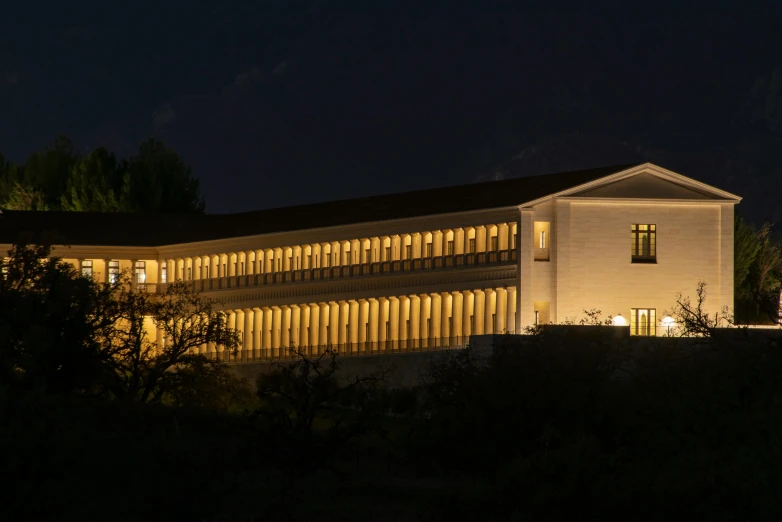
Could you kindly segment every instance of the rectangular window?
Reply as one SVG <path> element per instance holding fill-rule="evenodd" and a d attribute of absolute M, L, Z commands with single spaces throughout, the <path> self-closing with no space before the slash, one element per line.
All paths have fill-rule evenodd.
<path fill-rule="evenodd" d="M 475 238 L 473 238 L 468 240 L 468 253 L 473 254 L 476 252 L 476 242 Z"/>
<path fill-rule="evenodd" d="M 391 247 L 389 246 L 390 247 L 385 247 L 384 252 L 385 257 L 384 261 L 390 261 L 391 259 Z"/>
<path fill-rule="evenodd" d="M 490 251 L 498 251 L 498 236 L 492 236 L 490 239 Z"/>
<path fill-rule="evenodd" d="M 455 241 L 451 240 L 447 242 L 447 255 L 449 256 L 453 256 L 454 254 L 454 242 Z"/>
<path fill-rule="evenodd" d="M 93 278 L 93 260 L 85 260 L 81 262 L 81 273 L 83 277 L 89 278 Z"/>
<path fill-rule="evenodd" d="M 656 336 L 656 309 L 631 309 L 630 322 L 630 329 L 631 335 L 642 336 Z"/>
<path fill-rule="evenodd" d="M 656 224 L 633 224 L 631 227 L 631 262 L 636 263 L 656 263 Z"/>
<path fill-rule="evenodd" d="M 517 235 L 515 232 L 512 237 L 512 243 L 511 248 L 515 250 L 516 249 L 517 241 Z"/>
<path fill-rule="evenodd" d="M 119 261 L 109 261 L 108 270 L 109 282 L 113 284 L 118 283 L 119 279 L 120 272 Z"/>
<path fill-rule="evenodd" d="M 161 283 L 166 283 L 167 281 L 167 264 L 166 262 L 162 262 L 161 271 Z M 208 269 L 209 267 L 207 265 L 207 275 L 208 273 Z"/>
<path fill-rule="evenodd" d="M 425 257 L 430 258 L 433 256 L 433 245 L 430 241 L 430 243 L 426 243 L 425 248 Z"/>
<path fill-rule="evenodd" d="M 364 254 L 364 263 L 371 263 L 372 261 L 371 254 L 371 250 L 369 249 L 365 249 Z"/>
<path fill-rule="evenodd" d="M 312 255 L 310 254 L 311 255 L 307 255 L 305 259 L 306 263 L 304 268 L 306 269 L 310 269 L 313 268 L 312 265 Z"/>
<path fill-rule="evenodd" d="M 210 266 L 208 265 L 206 265 L 202 268 L 204 268 L 204 277 L 205 279 L 209 279 L 210 277 Z"/>
<path fill-rule="evenodd" d="M 412 245 L 406 245 L 405 248 L 405 257 L 404 259 L 408 260 L 412 258 Z"/>
<path fill-rule="evenodd" d="M 192 280 L 192 267 L 187 267 L 187 280 Z"/>
<path fill-rule="evenodd" d="M 539 232 L 539 248 L 547 248 L 546 232 L 547 231 L 543 230 Z"/>
<path fill-rule="evenodd" d="M 146 261 L 136 261 L 134 269 L 134 279 L 136 283 L 145 283 L 146 279 Z M 190 267 L 188 270 L 190 271 Z"/>

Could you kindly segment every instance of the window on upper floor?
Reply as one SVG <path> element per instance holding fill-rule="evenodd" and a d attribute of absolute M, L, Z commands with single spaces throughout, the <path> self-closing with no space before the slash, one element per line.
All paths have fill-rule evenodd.
<path fill-rule="evenodd" d="M 109 261 L 108 270 L 109 282 L 113 284 L 117 283 L 119 281 L 120 271 L 119 261 Z"/>
<path fill-rule="evenodd" d="M 391 248 L 390 246 L 384 248 L 384 257 L 383 261 L 391 261 Z"/>
<path fill-rule="evenodd" d="M 371 249 L 368 248 L 364 250 L 364 258 L 363 263 L 370 263 L 372 262 Z"/>
<path fill-rule="evenodd" d="M 633 224 L 631 227 L 631 262 L 636 263 L 656 263 L 656 224 Z"/>
<path fill-rule="evenodd" d="M 83 277 L 92 278 L 93 276 L 93 260 L 83 260 L 81 263 L 81 273 Z"/>
<path fill-rule="evenodd" d="M 167 281 L 167 263 L 162 261 L 161 266 L 161 283 L 166 283 Z M 209 269 L 208 265 L 206 268 L 207 270 L 207 275 L 208 273 L 208 267 Z"/>
<path fill-rule="evenodd" d="M 491 237 L 490 238 L 490 251 L 498 251 L 498 236 L 493 236 Z"/>
<path fill-rule="evenodd" d="M 134 269 L 134 279 L 136 283 L 145 283 L 146 279 L 146 261 L 136 261 Z"/>
<path fill-rule="evenodd" d="M 186 280 L 188 280 L 188 281 L 193 279 L 192 274 L 192 267 L 187 267 L 187 275 Z"/>
<path fill-rule="evenodd" d="M 405 260 L 408 260 L 412 259 L 412 245 L 406 245 L 405 248 Z"/>
<path fill-rule="evenodd" d="M 656 309 L 640 309 L 632 308 L 630 316 L 630 331 L 631 335 L 640 336 L 656 336 Z"/>
<path fill-rule="evenodd" d="M 433 255 L 433 244 L 430 242 L 425 244 L 425 257 L 430 259 Z"/>
<path fill-rule="evenodd" d="M 473 255 L 476 251 L 476 238 L 472 238 L 468 240 L 468 253 Z"/>
<path fill-rule="evenodd" d="M 455 241 L 451 240 L 447 242 L 447 255 L 449 256 L 453 256 L 454 254 L 454 242 Z"/>

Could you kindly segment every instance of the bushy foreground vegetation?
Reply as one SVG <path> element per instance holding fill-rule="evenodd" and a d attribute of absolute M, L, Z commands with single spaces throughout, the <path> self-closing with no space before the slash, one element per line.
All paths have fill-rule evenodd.
<path fill-rule="evenodd" d="M 268 367 L 251 387 L 220 364 L 190 353 L 189 347 L 211 341 L 235 348 L 237 335 L 226 327 L 218 304 L 173 284 L 169 293 L 154 299 L 124 284 L 104 286 L 85 279 L 59 260 L 40 261 L 51 252 L 43 247 L 17 245 L 4 265 L 0 286 L 0 439 L 3 449 L 3 514 L 10 520 L 428 520 L 465 520 L 660 519 L 773 520 L 782 516 L 782 353 L 777 339 L 763 332 L 735 329 L 728 334 L 714 329 L 716 319 L 699 313 L 706 292 L 699 286 L 696 301 L 680 299 L 674 312 L 687 333 L 699 333 L 699 337 L 628 342 L 599 332 L 607 327 L 550 329 L 532 332 L 522 344 L 482 354 L 470 349 L 435 356 L 419 387 L 391 391 L 384 385 L 388 367 L 359 378 L 345 373 L 332 352 Z M 166 331 L 166 346 L 159 346 L 138 327 L 145 314 Z M 587 322 L 602 324 L 591 312 Z"/>

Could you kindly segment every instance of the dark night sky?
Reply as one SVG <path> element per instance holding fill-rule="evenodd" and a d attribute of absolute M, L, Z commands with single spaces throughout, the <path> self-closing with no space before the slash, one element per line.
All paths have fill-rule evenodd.
<path fill-rule="evenodd" d="M 14 7 L 0 19 L 0 152 L 19 162 L 63 131 L 84 150 L 104 144 L 121 155 L 131 154 L 141 139 L 154 134 L 178 150 L 200 178 L 210 212 L 228 212 L 467 182 L 501 162 L 519 154 L 522 175 L 644 159 L 746 195 L 744 207 L 763 217 L 779 218 L 778 196 L 782 191 L 782 3 L 690 2 L 656 2 L 649 11 L 621 8 L 629 2 L 604 3 L 526 2 L 379 2 L 322 0 L 245 2 L 135 2 L 122 9 L 104 1 Z"/>

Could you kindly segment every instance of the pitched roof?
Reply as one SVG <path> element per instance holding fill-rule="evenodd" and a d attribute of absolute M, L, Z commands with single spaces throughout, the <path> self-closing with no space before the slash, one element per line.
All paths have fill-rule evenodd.
<path fill-rule="evenodd" d="M 24 232 L 36 234 L 46 233 L 53 244 L 119 246 L 156 246 L 352 224 L 513 206 L 550 195 L 639 165 L 631 164 L 438 188 L 431 189 L 230 214 L 111 213 L 77 212 L 5 211 L 0 214 L 0 243 L 14 243 Z"/>

